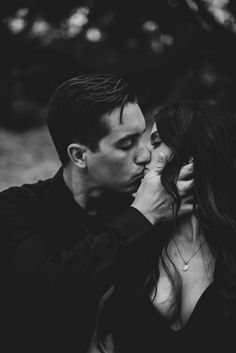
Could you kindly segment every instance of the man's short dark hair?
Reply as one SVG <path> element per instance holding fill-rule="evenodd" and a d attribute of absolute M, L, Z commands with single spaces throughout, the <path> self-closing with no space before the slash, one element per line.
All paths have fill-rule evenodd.
<path fill-rule="evenodd" d="M 136 96 L 133 87 L 123 79 L 109 74 L 93 74 L 89 75 L 81 75 L 70 79 L 59 86 L 55 91 L 50 102 L 47 120 L 48 127 L 59 157 L 63 165 L 66 165 L 69 160 L 67 149 L 70 143 L 78 142 L 87 146 L 93 151 L 96 151 L 100 140 L 109 133 L 109 128 L 102 119 L 104 114 L 112 112 L 115 108 L 120 107 L 120 118 L 122 123 L 122 115 L 124 107 L 127 103 L 136 103 Z"/>

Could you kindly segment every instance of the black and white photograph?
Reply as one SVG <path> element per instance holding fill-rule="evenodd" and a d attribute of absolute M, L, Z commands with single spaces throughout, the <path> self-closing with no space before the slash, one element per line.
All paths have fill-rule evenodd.
<path fill-rule="evenodd" d="M 0 353 L 236 353 L 236 0 L 22 0 L 1 0 L 0 7 L 0 232 L 1 236 L 0 297 Z"/>

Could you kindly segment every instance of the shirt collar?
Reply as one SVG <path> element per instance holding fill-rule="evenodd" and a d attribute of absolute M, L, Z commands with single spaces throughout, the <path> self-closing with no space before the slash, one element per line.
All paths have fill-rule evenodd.
<path fill-rule="evenodd" d="M 74 216 L 78 217 L 79 215 L 84 217 L 88 217 L 88 216 L 85 210 L 75 201 L 72 193 L 67 186 L 64 180 L 63 175 L 63 168 L 62 166 L 51 180 L 52 191 L 53 195 L 53 203 L 57 210 L 63 213 L 63 215 L 70 213 L 72 217 Z"/>

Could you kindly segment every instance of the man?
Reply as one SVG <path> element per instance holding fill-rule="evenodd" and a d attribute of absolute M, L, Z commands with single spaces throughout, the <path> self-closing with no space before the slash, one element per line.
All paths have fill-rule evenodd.
<path fill-rule="evenodd" d="M 2 344 L 6 344 L 3 352 L 68 352 L 86 352 L 93 333 L 100 298 L 112 284 L 116 275 L 116 258 L 122 254 L 122 250 L 150 232 L 156 223 L 172 217 L 171 204 L 172 200 L 166 193 L 161 183 L 159 173 L 165 161 L 159 163 L 144 177 L 146 166 L 150 160 L 150 154 L 142 139 L 145 128 L 145 121 L 136 99 L 133 89 L 124 81 L 109 75 L 87 75 L 73 78 L 61 85 L 55 92 L 51 100 L 48 115 L 48 127 L 62 164 L 61 168 L 54 178 L 33 184 L 20 187 L 13 187 L 0 194 L 0 219 L 2 234 L 1 276 L 2 284 L 1 316 L 4 326 Z M 189 212 L 191 208 L 183 198 L 181 213 Z M 180 182 L 179 187 L 184 189 L 189 186 L 189 182 Z M 136 198 L 132 197 L 140 185 Z"/>

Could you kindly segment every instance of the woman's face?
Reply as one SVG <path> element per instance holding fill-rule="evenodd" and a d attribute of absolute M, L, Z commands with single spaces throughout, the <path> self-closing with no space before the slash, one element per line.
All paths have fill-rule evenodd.
<path fill-rule="evenodd" d="M 148 164 L 149 169 L 150 169 L 157 159 L 158 154 L 163 151 L 168 161 L 172 153 L 172 150 L 162 141 L 157 129 L 156 124 L 157 123 L 154 123 L 150 136 L 150 145 L 151 157 L 151 161 L 149 165 Z"/>

